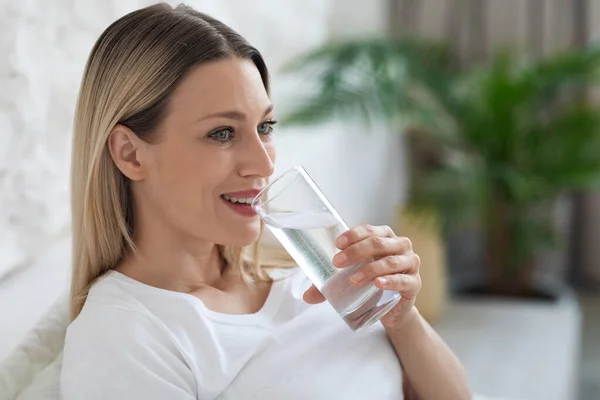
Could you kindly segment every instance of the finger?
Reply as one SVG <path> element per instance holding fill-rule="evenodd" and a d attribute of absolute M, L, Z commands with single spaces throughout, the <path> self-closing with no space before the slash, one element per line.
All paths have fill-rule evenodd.
<path fill-rule="evenodd" d="M 349 230 L 345 232 L 338 237 L 336 241 L 336 246 L 341 249 L 372 236 L 390 237 L 391 238 L 396 236 L 393 231 L 389 226 L 380 226 L 364 225 L 360 225 Z"/>
<path fill-rule="evenodd" d="M 354 264 L 360 261 L 366 261 L 393 255 L 401 255 L 412 250 L 412 244 L 408 238 L 400 237 L 390 237 L 372 236 L 364 239 L 347 247 L 343 250 L 336 254 L 333 260 L 334 265 L 340 268 L 346 267 Z"/>
<path fill-rule="evenodd" d="M 419 274 L 394 274 L 380 277 L 375 280 L 375 285 L 382 289 L 397 291 L 401 294 L 403 298 L 411 299 L 416 298 L 422 286 L 422 283 Z"/>
<path fill-rule="evenodd" d="M 321 303 L 325 301 L 325 298 L 319 290 L 313 285 L 311 285 L 311 287 L 304 292 L 303 297 L 304 301 L 310 304 L 316 304 Z"/>
<path fill-rule="evenodd" d="M 372 281 L 379 277 L 401 273 L 405 273 L 418 272 L 420 263 L 419 256 L 412 252 L 402 255 L 390 256 L 384 257 L 372 262 L 366 264 L 358 271 L 350 277 L 350 281 L 354 284 L 359 285 Z"/>

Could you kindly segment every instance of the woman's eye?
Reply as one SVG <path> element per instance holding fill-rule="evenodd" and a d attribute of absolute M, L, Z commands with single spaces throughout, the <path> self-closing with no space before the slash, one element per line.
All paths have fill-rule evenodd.
<path fill-rule="evenodd" d="M 209 135 L 209 137 L 217 141 L 222 143 L 226 143 L 232 140 L 233 136 L 233 131 L 229 128 L 225 128 L 227 129 L 222 129 L 214 132 Z"/>
<path fill-rule="evenodd" d="M 273 131 L 273 126 L 278 122 L 276 121 L 267 121 L 258 126 L 258 130 L 259 134 L 264 135 L 270 135 Z"/>

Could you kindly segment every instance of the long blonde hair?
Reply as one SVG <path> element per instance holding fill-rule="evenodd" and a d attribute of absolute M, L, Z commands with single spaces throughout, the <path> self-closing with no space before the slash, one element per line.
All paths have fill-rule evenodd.
<path fill-rule="evenodd" d="M 124 124 L 142 139 L 150 143 L 156 140 L 156 131 L 164 116 L 170 95 L 187 72 L 193 67 L 206 62 L 235 57 L 250 59 L 259 70 L 265 88 L 269 91 L 269 74 L 261 54 L 237 33 L 217 20 L 183 5 L 174 8 L 167 4 L 161 3 L 131 13 L 121 18 L 108 27 L 96 42 L 87 62 L 80 89 L 75 116 L 72 158 L 71 187 L 73 242 L 73 257 L 71 291 L 71 318 L 76 318 L 83 306 L 89 289 L 98 278 L 115 266 L 127 251 L 136 251 L 133 240 L 134 216 L 128 180 L 114 164 L 107 147 L 107 140 L 115 124 Z M 258 244 L 254 244 L 251 262 L 245 261 L 242 248 L 219 246 L 220 253 L 230 267 L 239 269 L 244 280 L 249 283 L 259 279 L 268 279 L 259 262 Z"/>

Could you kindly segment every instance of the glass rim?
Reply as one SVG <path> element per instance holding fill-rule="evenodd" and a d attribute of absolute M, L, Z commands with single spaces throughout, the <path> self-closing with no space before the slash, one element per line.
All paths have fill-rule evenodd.
<path fill-rule="evenodd" d="M 299 176 L 306 174 L 305 170 L 302 166 L 298 165 L 290 168 L 285 171 L 272 181 L 267 184 L 254 198 L 251 203 L 251 207 L 256 210 L 256 208 L 259 204 L 261 205 L 265 205 L 269 203 L 279 196 L 280 193 L 266 201 L 261 201 L 261 197 L 271 188 L 277 183 L 281 181 L 285 177 L 289 176 L 290 173 L 294 172 Z M 284 189 L 284 190 L 292 184 L 295 180 L 294 178 Z"/>

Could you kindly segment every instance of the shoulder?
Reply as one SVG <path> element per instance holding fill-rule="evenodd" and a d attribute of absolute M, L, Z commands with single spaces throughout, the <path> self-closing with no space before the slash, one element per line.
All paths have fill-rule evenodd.
<path fill-rule="evenodd" d="M 61 377 L 61 389 L 64 399 L 85 397 L 91 394 L 118 399 L 131 394 L 131 390 L 140 391 L 144 387 L 153 389 L 156 394 L 168 395 L 164 390 L 179 390 L 183 393 L 193 393 L 195 385 L 194 376 L 184 360 L 178 348 L 177 342 L 165 326 L 132 297 L 128 298 L 126 293 L 112 292 L 116 289 L 107 281 L 103 281 L 93 290 L 81 313 L 71 324 L 67 330 Z"/>
<path fill-rule="evenodd" d="M 113 276 L 109 275 L 100 279 L 91 289 L 81 312 L 67 329 L 66 344 L 66 350 L 84 348 L 94 345 L 94 349 L 102 349 L 105 353 L 114 350 L 131 352 L 151 346 L 154 348 L 163 347 L 176 351 L 175 339 L 161 319 L 152 313 L 132 290 Z"/>
<path fill-rule="evenodd" d="M 137 304 L 117 300 L 115 301 L 97 303 L 93 301 L 87 301 L 79 316 L 67 328 L 66 347 L 76 347 L 84 344 L 88 346 L 92 344 L 99 345 L 110 348 L 118 348 L 140 346 L 145 341 L 151 340 L 163 342 L 167 344 L 171 339 L 168 331 L 161 324 L 159 320 Z"/>
<path fill-rule="evenodd" d="M 155 317 L 131 291 L 112 276 L 108 275 L 103 277 L 91 288 L 82 310 L 75 320 L 71 323 L 67 330 L 67 339 L 70 345 L 77 345 L 79 337 L 87 343 L 93 340 L 110 344 L 108 338 L 119 337 L 118 345 L 122 346 L 133 340 L 130 334 L 144 332 L 146 337 L 150 336 L 168 338 L 168 334 L 162 326 L 159 319 Z"/>

